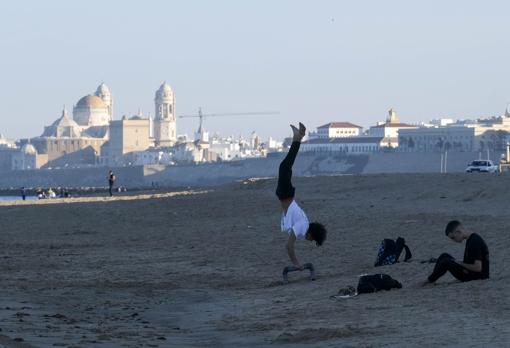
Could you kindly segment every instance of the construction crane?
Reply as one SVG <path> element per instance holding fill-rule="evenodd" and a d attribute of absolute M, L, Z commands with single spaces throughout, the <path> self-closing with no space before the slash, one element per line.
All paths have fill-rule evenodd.
<path fill-rule="evenodd" d="M 203 115 L 202 110 L 200 106 L 197 114 L 191 115 L 181 115 L 177 117 L 182 118 L 199 118 L 199 125 L 198 132 L 200 133 L 202 129 L 204 119 L 208 117 L 213 117 L 234 116 L 244 116 L 267 115 L 272 115 L 279 114 L 279 111 L 255 112 L 232 113 L 226 113 L 208 114 L 204 114 Z"/>

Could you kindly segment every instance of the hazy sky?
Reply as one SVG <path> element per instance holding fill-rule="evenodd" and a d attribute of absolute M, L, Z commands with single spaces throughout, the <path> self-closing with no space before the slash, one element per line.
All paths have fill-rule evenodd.
<path fill-rule="evenodd" d="M 510 98 L 510 3 L 503 1 L 277 1 L 192 1 L 2 1 L 0 5 L 0 133 L 12 138 L 38 135 L 60 115 L 63 103 L 71 113 L 73 105 L 84 95 L 93 93 L 102 80 L 110 87 L 114 100 L 114 118 L 136 113 L 139 108 L 146 114 L 154 114 L 154 92 L 165 79 L 171 85 L 176 95 L 177 115 L 195 113 L 200 105 L 206 113 L 279 110 L 280 115 L 266 116 L 209 118 L 205 124 L 206 129 L 224 134 L 248 134 L 254 130 L 263 136 L 285 137 L 289 133 L 288 124 L 302 119 L 311 129 L 330 121 L 350 121 L 366 127 L 384 119 L 390 106 L 395 108 L 403 122 L 414 122 L 439 117 L 461 118 L 502 114 Z M 191 133 L 199 123 L 194 119 L 177 120 L 178 133 Z"/>

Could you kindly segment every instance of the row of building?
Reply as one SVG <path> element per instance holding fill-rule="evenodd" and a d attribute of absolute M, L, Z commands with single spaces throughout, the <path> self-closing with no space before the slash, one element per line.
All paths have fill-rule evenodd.
<path fill-rule="evenodd" d="M 155 93 L 154 103 L 155 107 L 155 115 L 146 117 L 140 112 L 130 117 L 124 116 L 118 120 L 113 120 L 113 98 L 109 88 L 102 82 L 93 94 L 84 96 L 73 106 L 71 117 L 64 106 L 61 115 L 50 125 L 45 127 L 40 136 L 13 142 L 0 137 L 0 170 L 13 169 L 60 168 L 104 165 L 113 166 L 159 164 L 192 163 L 212 161 L 226 161 L 250 157 L 262 156 L 268 151 L 281 149 L 282 144 L 272 139 L 264 143 L 254 132 L 249 139 L 230 137 L 221 138 L 217 135 L 210 136 L 201 126 L 193 139 L 177 135 L 174 91 L 165 81 Z"/>
<path fill-rule="evenodd" d="M 429 123 L 422 123 L 417 125 L 401 123 L 395 111 L 390 108 L 386 121 L 371 127 L 365 131 L 360 126 L 347 122 L 332 122 L 319 127 L 316 132 L 309 133 L 309 139 L 302 144 L 302 151 L 326 152 L 367 153 L 385 151 L 420 152 L 430 152 L 457 151 L 461 152 L 496 151 L 504 150 L 506 145 L 509 141 L 510 127 L 510 113 L 507 108 L 503 116 L 474 120 L 464 120 L 454 121 L 450 119 L 442 119 L 434 120 Z"/>
<path fill-rule="evenodd" d="M 146 117 L 140 112 L 136 115 L 113 120 L 113 98 L 109 88 L 102 82 L 94 93 L 84 96 L 72 107 L 72 117 L 64 107 L 60 116 L 50 125 L 45 127 L 41 135 L 15 142 L 6 139 L 0 135 L 0 170 L 97 166 L 117 166 L 190 163 L 236 160 L 251 157 L 263 157 L 269 152 L 282 151 L 282 143 L 270 138 L 264 142 L 253 132 L 247 140 L 240 137 L 221 137 L 216 134 L 211 135 L 202 127 L 202 123 L 192 139 L 185 136 L 178 136 L 175 109 L 175 95 L 171 87 L 165 82 L 156 90 L 154 100 L 155 112 L 154 117 Z M 456 121 L 449 119 L 434 120 L 429 123 L 409 124 L 400 122 L 395 110 L 390 109 L 386 120 L 364 130 L 361 126 L 348 122 L 332 122 L 318 127 L 316 131 L 308 133 L 308 138 L 302 145 L 302 151 L 321 152 L 366 153 L 385 151 L 425 152 L 504 150 L 510 133 L 510 113 L 507 109 L 504 115 L 485 119 Z"/>

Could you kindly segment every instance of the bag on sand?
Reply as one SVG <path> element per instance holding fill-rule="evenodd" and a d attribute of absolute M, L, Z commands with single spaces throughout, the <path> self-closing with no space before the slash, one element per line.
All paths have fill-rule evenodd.
<path fill-rule="evenodd" d="M 403 250 L 405 249 L 405 255 L 404 262 L 406 262 L 413 257 L 409 248 L 405 243 L 405 238 L 398 237 L 396 241 L 389 239 L 385 239 L 381 242 L 375 264 L 373 265 L 376 267 L 378 266 L 389 265 L 397 263 L 400 256 Z"/>
<path fill-rule="evenodd" d="M 390 276 L 386 274 L 376 274 L 372 275 L 364 275 L 360 277 L 357 287 L 357 294 L 366 293 L 371 293 L 376 292 L 382 290 L 390 290 L 394 288 L 400 289 L 402 287 L 401 283 L 394 279 Z"/>

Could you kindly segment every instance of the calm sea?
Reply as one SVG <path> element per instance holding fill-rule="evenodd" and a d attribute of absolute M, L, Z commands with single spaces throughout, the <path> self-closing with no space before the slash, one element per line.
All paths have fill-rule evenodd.
<path fill-rule="evenodd" d="M 0 196 L 0 201 L 11 201 L 20 200 L 22 199 L 21 196 Z M 34 200 L 38 198 L 34 196 L 33 196 L 28 196 L 27 195 L 26 200 Z"/>

